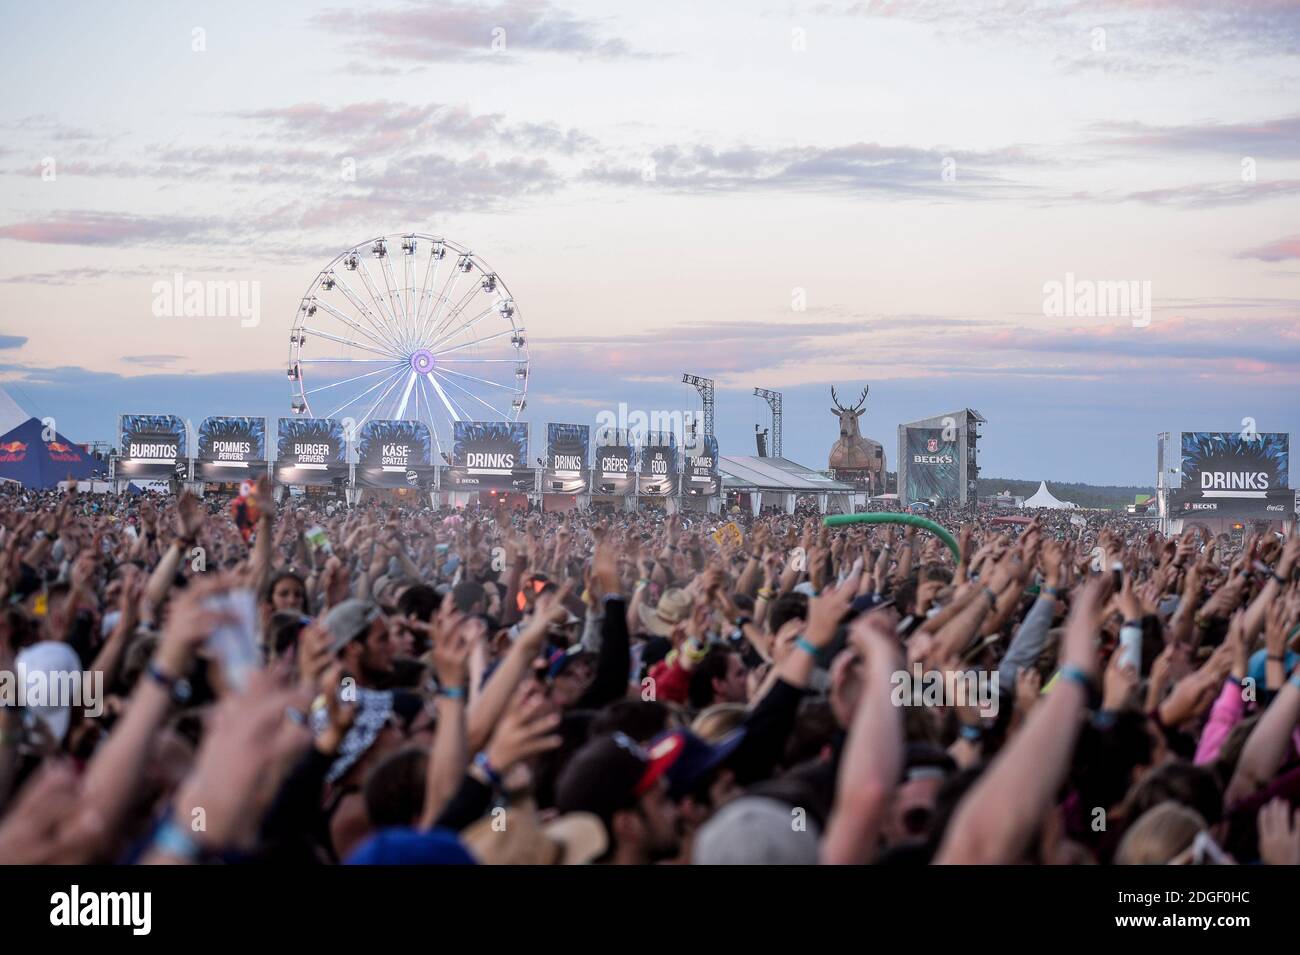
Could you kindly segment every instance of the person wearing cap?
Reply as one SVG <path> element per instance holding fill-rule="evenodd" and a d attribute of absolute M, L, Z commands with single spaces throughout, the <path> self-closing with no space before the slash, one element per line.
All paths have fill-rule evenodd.
<path fill-rule="evenodd" d="M 680 850 L 679 816 L 677 806 L 670 797 L 666 773 L 679 754 L 665 749 L 656 757 L 625 734 L 617 733 L 591 740 L 574 755 L 558 778 L 556 789 L 556 807 L 562 814 L 591 813 L 603 822 L 608 843 L 605 853 L 593 861 L 601 863 L 625 865 L 648 864 L 674 858 Z"/>
<path fill-rule="evenodd" d="M 389 628 L 380 607 L 371 600 L 352 598 L 339 603 L 327 613 L 322 622 L 330 637 L 329 649 L 332 655 L 341 661 L 346 671 L 356 679 L 358 686 L 375 689 L 384 687 L 391 676 L 393 668 L 393 654 Z"/>

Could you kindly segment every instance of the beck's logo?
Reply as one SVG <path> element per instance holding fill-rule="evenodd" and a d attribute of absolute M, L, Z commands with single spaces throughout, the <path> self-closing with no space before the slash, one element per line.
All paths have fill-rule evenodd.
<path fill-rule="evenodd" d="M 932 438 L 927 440 L 927 451 L 932 454 L 938 451 L 938 440 Z"/>

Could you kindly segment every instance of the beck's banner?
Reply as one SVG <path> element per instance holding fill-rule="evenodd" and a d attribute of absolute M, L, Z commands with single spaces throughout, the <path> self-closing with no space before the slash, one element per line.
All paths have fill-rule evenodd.
<path fill-rule="evenodd" d="M 908 428 L 907 433 L 907 449 L 905 503 L 934 500 L 960 501 L 960 477 L 958 447 L 955 432 L 950 440 L 944 441 L 944 429 Z"/>
<path fill-rule="evenodd" d="M 590 427 L 586 425 L 548 423 L 547 428 L 547 449 L 542 487 L 543 492 L 550 493 L 577 494 L 585 493 L 589 486 L 588 454 L 590 443 Z"/>
<path fill-rule="evenodd" d="M 266 419 L 261 417 L 207 417 L 200 425 L 197 441 L 196 466 L 196 478 L 207 482 L 236 482 L 259 478 L 267 471 L 266 436 Z"/>
<path fill-rule="evenodd" d="M 1194 515 L 1253 519 L 1282 519 L 1290 516 L 1291 509 L 1286 502 L 1293 499 L 1289 491 L 1289 435 L 1285 433 L 1229 432 L 1182 432 L 1181 437 L 1181 487 L 1174 495 L 1173 516 L 1187 517 Z"/>
<path fill-rule="evenodd" d="M 421 422 L 408 420 L 372 420 L 363 425 L 358 436 L 356 481 L 359 486 L 379 488 L 414 487 L 430 487 L 434 478 L 434 469 L 431 464 L 432 442 L 428 426 Z"/>
<path fill-rule="evenodd" d="M 115 466 L 116 476 L 129 479 L 164 480 L 185 476 L 180 469 L 188 470 L 185 423 L 178 417 L 171 415 L 129 415 L 120 416 L 120 455 Z"/>
<path fill-rule="evenodd" d="M 527 424 L 522 422 L 478 422 L 454 421 L 452 465 L 444 471 L 442 489 L 461 491 L 492 490 L 531 492 L 535 490 L 535 472 L 527 466 L 528 441 Z"/>
<path fill-rule="evenodd" d="M 276 480 L 281 484 L 311 486 L 330 485 L 347 479 L 349 471 L 344 424 L 340 419 L 291 417 L 279 419 L 276 462 Z"/>
<path fill-rule="evenodd" d="M 623 429 L 602 429 L 597 436 L 593 467 L 592 494 L 624 496 L 632 493 L 636 486 L 636 475 L 634 454 L 627 431 Z"/>
<path fill-rule="evenodd" d="M 638 466 L 638 494 L 642 496 L 659 497 L 676 495 L 678 489 L 679 471 L 676 438 L 672 432 L 647 432 L 644 443 L 639 449 Z"/>
<path fill-rule="evenodd" d="M 683 494 L 690 496 L 714 496 L 721 492 L 717 438 L 712 435 L 704 435 L 699 438 L 694 448 L 688 450 L 685 459 L 685 476 L 683 484 Z"/>

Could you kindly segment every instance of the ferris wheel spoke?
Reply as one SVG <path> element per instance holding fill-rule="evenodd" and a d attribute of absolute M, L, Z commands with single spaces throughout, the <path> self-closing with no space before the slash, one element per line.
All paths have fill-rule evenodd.
<path fill-rule="evenodd" d="M 317 299 L 316 305 L 345 324 L 364 335 L 374 343 L 384 349 L 395 358 L 400 359 L 402 356 L 392 348 L 391 344 L 385 341 L 381 341 L 360 325 L 352 321 L 348 316 L 327 303 Z"/>
<path fill-rule="evenodd" d="M 326 332 L 304 325 L 301 330 L 309 333 L 335 342 L 346 346 L 363 350 L 376 354 L 386 355 L 390 360 L 397 357 L 390 352 L 383 352 L 360 343 L 341 338 Z"/>
<path fill-rule="evenodd" d="M 518 389 L 514 386 L 503 385 L 497 382 L 471 375 L 446 369 L 442 369 L 440 374 L 449 375 L 454 375 L 478 382 L 517 394 Z"/>
<path fill-rule="evenodd" d="M 395 336 L 392 329 L 376 317 L 373 312 L 343 278 L 335 273 L 333 277 L 336 285 L 356 310 L 363 315 L 375 330 L 390 343 L 395 353 L 400 353 L 402 349 L 400 343 Z"/>
<path fill-rule="evenodd" d="M 371 298 L 372 302 L 377 305 L 386 320 L 394 330 L 394 335 L 403 349 L 409 347 L 409 343 L 405 340 L 398 322 L 382 296 L 378 292 L 372 276 L 370 275 L 368 267 L 363 259 L 358 259 L 358 274 L 362 277 L 362 282 Z"/>
<path fill-rule="evenodd" d="M 458 265 L 453 268 L 443 293 L 435 304 L 435 309 L 431 316 L 430 328 L 438 327 L 443 306 L 447 303 L 459 282 L 459 278 L 462 273 Z M 434 337 L 431 335 L 421 335 L 422 339 Z"/>
<path fill-rule="evenodd" d="M 453 404 L 445 391 L 435 377 L 432 372 L 427 372 L 426 377 L 435 392 L 442 402 L 453 422 L 458 421 L 465 420 L 465 418 Z"/>
<path fill-rule="evenodd" d="M 440 358 L 441 354 L 445 354 L 486 342 L 494 340 L 503 336 L 512 334 L 516 331 L 512 328 L 476 340 L 464 343 L 445 349 L 441 352 L 435 352 L 435 357 Z"/>
<path fill-rule="evenodd" d="M 457 332 L 466 330 L 496 310 L 498 306 L 496 302 L 491 302 L 484 309 L 467 322 L 459 326 L 441 339 L 437 337 L 449 329 L 454 321 L 461 313 L 460 306 L 446 317 L 437 329 L 433 330 L 429 336 L 435 342 L 449 338 Z"/>
<path fill-rule="evenodd" d="M 433 292 L 433 286 L 437 279 L 438 268 L 445 255 L 445 247 L 443 257 L 436 256 L 432 248 L 425 271 L 425 278 L 421 285 L 419 302 L 417 306 L 417 328 L 422 328 L 426 314 L 426 309 Z"/>
<path fill-rule="evenodd" d="M 379 398 L 359 421 L 356 426 L 358 429 L 370 419 L 378 409 L 382 407 L 389 395 L 401 380 L 400 370 L 389 386 Z"/>
<path fill-rule="evenodd" d="M 405 333 L 407 329 L 408 323 L 404 299 L 397 295 L 393 271 L 391 265 L 390 256 L 386 255 L 381 259 L 381 270 L 384 276 L 386 287 L 388 291 L 388 299 L 395 316 L 400 306 L 401 315 L 400 324 Z"/>
<path fill-rule="evenodd" d="M 415 370 L 411 369 L 405 385 L 404 391 L 396 411 L 395 418 L 401 420 L 405 414 L 406 408 L 418 376 Z"/>
<path fill-rule="evenodd" d="M 329 358 L 299 359 L 297 364 L 343 363 L 377 363 L 381 362 L 391 365 L 395 363 L 392 357 L 386 358 Z"/>
<path fill-rule="evenodd" d="M 390 381 L 399 380 L 402 373 L 402 368 L 400 367 L 392 371 L 389 375 L 360 394 L 346 401 L 325 417 L 332 417 L 351 405 L 359 401 L 372 392 L 377 390 L 382 387 Z"/>
<path fill-rule="evenodd" d="M 334 388 L 380 374 L 390 369 L 382 368 L 374 371 L 364 373 L 350 378 L 335 382 L 312 389 L 303 391 L 304 395 L 314 394 L 329 389 Z"/>
<path fill-rule="evenodd" d="M 450 379 L 446 379 L 446 383 L 452 387 L 457 389 L 469 397 L 480 403 L 491 411 L 493 415 L 505 418 L 510 417 L 505 413 L 500 411 L 477 395 Z M 442 373 L 435 372 L 440 378 Z"/>

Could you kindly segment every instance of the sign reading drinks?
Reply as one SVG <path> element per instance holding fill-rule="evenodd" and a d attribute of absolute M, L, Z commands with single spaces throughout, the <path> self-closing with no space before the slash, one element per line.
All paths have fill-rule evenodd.
<path fill-rule="evenodd" d="M 116 475 L 123 478 L 157 480 L 175 478 L 178 474 L 178 466 L 184 464 L 188 455 L 186 444 L 186 427 L 181 419 L 172 415 L 121 415 L 120 420 L 120 453 L 116 466 Z"/>
<path fill-rule="evenodd" d="M 584 493 L 588 490 L 588 458 L 590 442 L 590 429 L 588 425 L 549 423 L 547 427 L 547 448 L 542 487 L 543 492 L 575 494 Z"/>
<path fill-rule="evenodd" d="M 638 494 L 645 496 L 669 496 L 677 493 L 678 471 L 676 439 L 672 432 L 648 432 L 645 438 L 645 442 L 640 448 L 638 465 Z"/>
<path fill-rule="evenodd" d="M 614 428 L 598 429 L 594 459 L 592 490 L 593 494 L 623 496 L 631 493 L 637 484 L 633 450 L 626 430 Z"/>
<path fill-rule="evenodd" d="M 936 499 L 952 501 L 960 500 L 960 478 L 958 446 L 955 434 L 951 434 L 951 440 L 944 440 L 944 429 L 910 428 L 906 430 L 906 478 L 905 499 L 907 503 Z"/>
<path fill-rule="evenodd" d="M 528 439 L 527 424 L 522 422 L 478 422 L 456 421 L 453 428 L 452 466 L 445 471 L 444 487 L 453 490 L 510 490 L 529 492 L 535 490 L 535 477 L 527 462 Z"/>
<path fill-rule="evenodd" d="M 278 419 L 276 478 L 281 483 L 295 485 L 329 485 L 348 476 L 347 445 L 343 422 L 337 419 L 292 417 Z"/>
<path fill-rule="evenodd" d="M 711 496 L 720 493 L 718 446 L 716 438 L 712 435 L 704 435 L 696 443 L 693 449 L 688 450 L 685 460 L 685 480 L 683 484 L 683 493 L 690 495 Z"/>
<path fill-rule="evenodd" d="M 1171 513 L 1176 517 L 1217 516 L 1233 518 L 1282 519 L 1290 517 L 1294 499 L 1289 489 L 1289 435 L 1285 433 L 1233 432 L 1182 432 L 1181 437 L 1181 488 L 1174 493 Z"/>
<path fill-rule="evenodd" d="M 357 483 L 362 486 L 387 488 L 428 486 L 434 477 L 431 463 L 432 441 L 428 426 L 421 422 L 406 420 L 375 420 L 367 422 L 360 430 L 357 448 Z"/>
<path fill-rule="evenodd" d="M 221 482 L 235 482 L 259 477 L 267 471 L 266 450 L 266 419 L 259 417 L 208 417 L 200 424 L 196 460 L 196 477 L 206 481 Z"/>

